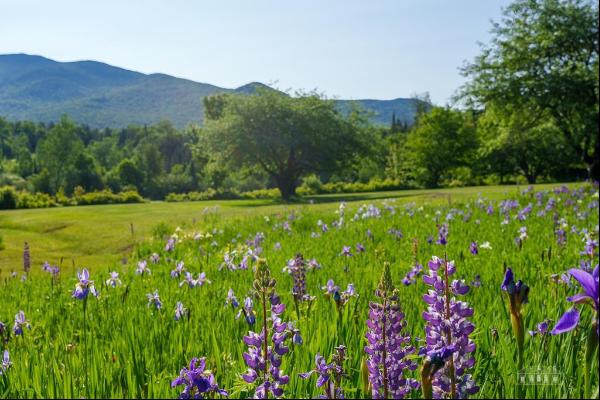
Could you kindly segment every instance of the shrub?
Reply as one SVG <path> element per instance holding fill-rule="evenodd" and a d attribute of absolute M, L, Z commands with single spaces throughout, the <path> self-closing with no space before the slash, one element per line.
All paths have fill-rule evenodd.
<path fill-rule="evenodd" d="M 17 208 L 18 199 L 18 195 L 14 188 L 9 186 L 5 186 L 0 189 L 0 209 L 13 209 Z"/>

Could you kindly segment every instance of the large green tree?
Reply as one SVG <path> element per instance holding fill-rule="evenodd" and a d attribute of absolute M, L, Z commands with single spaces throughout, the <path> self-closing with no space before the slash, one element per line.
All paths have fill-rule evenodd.
<path fill-rule="evenodd" d="M 599 29 L 597 1 L 585 0 L 516 0 L 503 11 L 503 20 L 493 25 L 491 43 L 483 47 L 481 54 L 471 63 L 464 67 L 463 73 L 469 80 L 462 89 L 460 96 L 473 106 L 487 107 L 490 103 L 497 107 L 506 106 L 512 109 L 528 108 L 532 115 L 544 116 L 548 112 L 574 152 L 578 162 L 586 168 L 590 176 L 598 176 L 599 153 L 598 128 L 598 73 L 599 48 L 598 35 Z"/>
<path fill-rule="evenodd" d="M 537 114 L 533 115 L 525 108 L 514 110 L 509 110 L 505 107 L 500 108 L 488 107 L 485 112 L 478 120 L 478 131 L 481 145 L 478 151 L 482 172 L 498 174 L 502 181 L 503 176 L 518 173 L 523 175 L 529 183 L 535 183 L 540 176 L 561 176 L 565 170 L 569 169 L 572 163 L 573 153 L 548 112 L 540 118 Z"/>
<path fill-rule="evenodd" d="M 84 145 L 82 141 L 76 134 L 76 126 L 73 121 L 64 116 L 48 133 L 38 144 L 37 153 L 41 169 L 47 170 L 49 177 L 50 192 L 55 193 L 60 189 L 70 191 L 67 187 L 69 174 L 74 167 L 76 161 L 84 150 Z"/>
<path fill-rule="evenodd" d="M 272 178 L 284 199 L 294 196 L 301 177 L 310 173 L 319 173 L 343 170 L 356 154 L 366 152 L 368 148 L 367 130 L 363 119 L 355 111 L 348 118 L 339 113 L 333 101 L 324 99 L 316 93 L 291 95 L 268 89 L 259 89 L 254 95 L 228 95 L 205 101 L 205 113 L 206 132 L 213 150 L 223 153 L 221 157 L 234 167 L 259 166 Z"/>
<path fill-rule="evenodd" d="M 408 135 L 406 149 L 409 153 L 407 159 L 408 167 L 417 181 L 422 185 L 429 187 L 435 187 L 439 186 L 443 178 L 451 179 L 453 170 L 462 167 L 468 167 L 472 164 L 477 146 L 476 128 L 472 117 L 467 113 L 443 107 L 434 107 L 429 114 L 421 114 L 415 125 Z"/>

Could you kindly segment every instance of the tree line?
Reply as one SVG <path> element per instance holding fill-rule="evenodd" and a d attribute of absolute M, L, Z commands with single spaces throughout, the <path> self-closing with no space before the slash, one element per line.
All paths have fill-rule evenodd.
<path fill-rule="evenodd" d="M 205 124 L 177 130 L 167 121 L 151 126 L 132 126 L 120 129 L 91 129 L 63 117 L 58 123 L 11 122 L 0 118 L 0 184 L 34 192 L 71 194 L 76 190 L 94 191 L 107 188 L 113 191 L 134 190 L 149 198 L 161 199 L 170 193 L 202 192 L 210 189 L 223 195 L 267 188 L 278 188 L 284 200 L 293 197 L 301 183 L 393 181 L 398 188 L 453 186 L 599 178 L 598 104 L 598 4 L 580 0 L 517 0 L 505 9 L 502 20 L 493 26 L 491 43 L 483 46 L 480 55 L 461 69 L 467 81 L 458 91 L 452 105 L 420 107 L 412 126 L 393 118 L 388 127 L 369 124 L 369 113 L 356 107 L 349 113 L 338 112 L 333 101 L 317 93 L 286 93 L 260 88 L 253 94 L 223 94 L 204 98 Z"/>

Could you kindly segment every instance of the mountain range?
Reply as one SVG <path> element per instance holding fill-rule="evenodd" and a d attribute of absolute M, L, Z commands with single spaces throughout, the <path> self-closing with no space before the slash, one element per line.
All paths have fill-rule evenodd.
<path fill-rule="evenodd" d="M 27 120 L 43 122 L 57 121 L 65 113 L 76 121 L 97 128 L 111 127 L 116 128 L 134 124 L 153 124 L 165 119 L 169 120 L 180 129 L 190 123 L 203 124 L 203 97 L 218 93 L 251 93 L 259 86 L 267 86 L 261 83 L 253 82 L 234 89 L 225 88 L 159 73 L 145 74 L 94 61 L 58 62 L 41 56 L 22 54 L 0 55 L 0 116 L 12 120 Z M 413 122 L 418 103 L 416 99 L 399 98 L 391 100 L 335 100 L 341 112 L 347 112 L 354 101 L 373 113 L 371 119 L 375 124 L 389 125 L 394 114 L 398 120 L 409 124 Z"/>

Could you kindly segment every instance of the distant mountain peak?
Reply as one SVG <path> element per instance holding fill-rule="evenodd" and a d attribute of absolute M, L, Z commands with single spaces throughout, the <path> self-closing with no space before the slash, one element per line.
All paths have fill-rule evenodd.
<path fill-rule="evenodd" d="M 229 89 L 175 77 L 163 73 L 145 74 L 113 66 L 99 61 L 87 60 L 68 62 L 59 62 L 42 56 L 21 53 L 0 55 L 0 116 L 12 120 L 29 120 L 43 122 L 57 121 L 65 113 L 75 120 L 93 127 L 122 127 L 132 124 L 152 124 L 167 119 L 180 128 L 192 123 L 201 124 L 203 119 L 203 98 L 218 93 L 239 93 L 250 94 L 256 92 L 257 88 L 271 88 L 260 82 L 251 82 L 234 89 Z M 341 111 L 348 111 L 352 102 L 359 102 L 365 109 L 373 111 L 372 119 L 374 123 L 389 125 L 394 113 L 397 119 L 412 123 L 416 110 L 417 100 L 400 98 L 392 100 L 336 100 Z"/>

